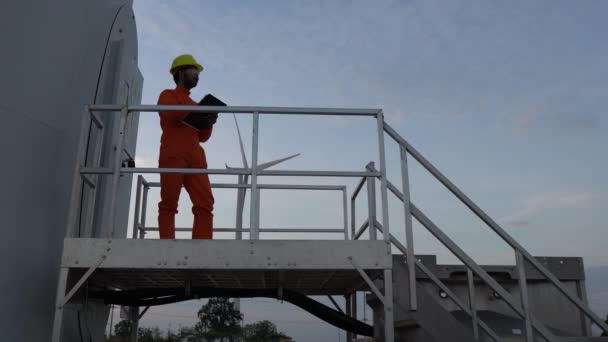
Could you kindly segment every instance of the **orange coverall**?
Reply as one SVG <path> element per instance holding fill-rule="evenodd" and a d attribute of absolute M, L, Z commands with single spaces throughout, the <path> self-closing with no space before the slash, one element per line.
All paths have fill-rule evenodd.
<path fill-rule="evenodd" d="M 178 211 L 178 199 L 183 185 L 189 194 L 193 204 L 192 211 L 194 215 L 194 221 L 192 233 L 192 239 L 212 239 L 213 223 L 213 216 L 212 212 L 214 202 L 208 174 L 171 174 L 161 174 L 161 200 L 159 204 L 159 231 L 161 239 L 175 239 L 175 215 Z M 188 112 L 159 111 L 162 132 L 159 162 L 159 168 L 208 168 L 205 153 L 199 142 L 208 141 L 212 132 L 212 127 L 198 131 L 182 123 L 182 119 L 186 116 Z M 198 105 L 189 96 L 190 92 L 185 88 L 179 86 L 174 89 L 164 90 L 159 96 L 158 105 Z"/>

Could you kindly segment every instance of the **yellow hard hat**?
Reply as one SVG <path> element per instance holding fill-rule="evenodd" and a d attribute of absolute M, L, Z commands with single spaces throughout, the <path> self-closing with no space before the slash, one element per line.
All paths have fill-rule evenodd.
<path fill-rule="evenodd" d="M 192 55 L 186 54 L 178 56 L 174 59 L 172 65 L 170 69 L 170 72 L 172 75 L 176 68 L 184 66 L 193 66 L 197 68 L 200 73 L 203 69 L 204 69 L 202 65 L 198 64 Z"/>

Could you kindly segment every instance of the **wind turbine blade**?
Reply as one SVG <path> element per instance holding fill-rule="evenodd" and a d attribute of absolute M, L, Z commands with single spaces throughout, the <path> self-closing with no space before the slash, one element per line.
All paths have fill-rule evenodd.
<path fill-rule="evenodd" d="M 261 164 L 258 165 L 258 169 L 259 169 L 263 170 L 278 164 L 296 157 L 300 155 L 300 153 L 299 153 L 288 157 L 279 159 Z"/>
<path fill-rule="evenodd" d="M 233 117 L 236 125 L 239 141 L 241 152 L 243 164 L 244 168 L 248 168 L 248 165 L 244 149 L 244 146 L 241 135 L 240 130 L 237 119 L 235 114 L 233 114 Z"/>

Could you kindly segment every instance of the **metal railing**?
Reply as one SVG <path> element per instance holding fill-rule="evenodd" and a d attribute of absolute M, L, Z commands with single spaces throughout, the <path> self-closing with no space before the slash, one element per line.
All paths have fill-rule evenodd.
<path fill-rule="evenodd" d="M 379 178 L 381 183 L 382 221 L 386 224 L 382 231 L 388 253 L 390 253 L 390 239 L 388 223 L 388 182 L 386 176 L 386 164 L 384 138 L 384 118 L 383 111 L 379 109 L 292 108 L 284 107 L 243 107 L 233 106 L 223 107 L 199 106 L 119 105 L 92 105 L 85 106 L 82 120 L 79 145 L 66 231 L 66 237 L 76 237 L 77 218 L 82 216 L 82 201 L 78 200 L 85 184 L 90 190 L 98 188 L 98 184 L 90 179 L 89 175 L 96 177 L 103 175 L 111 178 L 109 216 L 110 221 L 107 238 L 113 239 L 117 222 L 116 207 L 118 190 L 121 176 L 131 174 L 163 173 L 202 174 L 251 176 L 251 185 L 237 184 L 221 185 L 225 187 L 244 187 L 251 190 L 249 239 L 258 240 L 260 232 L 270 231 L 260 229 L 260 190 L 280 185 L 266 185 L 258 183 L 258 178 L 265 176 L 343 177 L 358 177 Z M 131 168 L 122 166 L 122 159 L 129 116 L 134 113 L 157 112 L 162 111 L 176 111 L 187 112 L 248 114 L 253 116 L 252 135 L 251 168 L 229 169 L 160 168 Z M 379 152 L 379 171 L 319 171 L 297 170 L 263 170 L 258 168 L 259 115 L 276 115 L 360 116 L 375 118 Z M 98 163 L 88 167 L 85 162 L 85 152 L 89 147 L 84 138 L 90 135 L 92 121 L 102 123 L 93 112 L 99 112 L 111 115 L 119 114 L 118 133 L 113 152 L 111 165 L 103 167 Z M 383 273 L 385 282 L 385 299 L 384 310 L 385 316 L 384 331 L 386 340 L 393 340 L 394 332 L 392 303 L 392 269 L 385 269 Z M 145 231 L 154 229 L 145 225 L 145 209 L 139 209 L 134 221 L 134 238 L 140 228 Z M 142 195 L 138 190 L 135 200 L 147 206 L 148 185 Z M 85 221 L 89 222 L 92 212 L 88 210 L 85 214 Z M 348 223 L 342 230 L 348 240 Z M 246 230 L 238 228 L 233 230 L 238 234 Z M 346 203 L 346 195 L 344 191 L 343 202 Z M 376 218 L 374 199 L 373 211 Z M 348 216 L 345 210 L 344 219 Z M 354 266 L 356 261 L 351 260 Z"/>
<path fill-rule="evenodd" d="M 461 309 L 471 316 L 474 334 L 478 337 L 478 326 L 496 340 L 496 334 L 477 317 L 475 302 L 470 300 L 468 307 L 453 295 L 451 291 L 420 262 L 415 259 L 412 226 L 412 216 L 466 265 L 470 295 L 474 294 L 473 275 L 477 276 L 498 294 L 525 323 L 527 341 L 532 342 L 534 329 L 547 340 L 554 341 L 555 337 L 545 326 L 532 315 L 529 308 L 524 262 L 528 262 L 550 281 L 572 303 L 604 331 L 608 331 L 607 325 L 579 299 L 565 288 L 563 284 L 416 150 L 384 121 L 382 110 L 370 109 L 287 108 L 279 107 L 211 107 L 189 106 L 139 106 L 93 105 L 85 107 L 82 119 L 80 140 L 66 232 L 66 237 L 75 237 L 78 217 L 82 218 L 82 203 L 79 199 L 85 185 L 89 190 L 98 188 L 97 180 L 102 174 L 111 178 L 109 216 L 113 220 L 108 230 L 108 238 L 114 238 L 116 222 L 116 203 L 121 175 L 156 173 L 202 174 L 251 176 L 251 184 L 214 184 L 215 188 L 243 188 L 251 190 L 250 213 L 250 228 L 216 228 L 217 232 L 249 232 L 249 239 L 258 240 L 260 232 L 283 232 L 282 228 L 260 228 L 260 190 L 267 189 L 329 190 L 343 191 L 344 227 L 328 232 L 343 233 L 348 239 L 348 229 L 345 187 L 266 184 L 259 184 L 259 176 L 362 177 L 351 197 L 351 239 L 358 239 L 369 228 L 370 239 L 377 240 L 376 230 L 380 232 L 389 249 L 391 242 L 406 256 L 409 279 L 410 310 L 417 310 L 415 269 L 419 269 L 456 302 Z M 183 111 L 187 112 L 248 114 L 253 116 L 251 162 L 252 168 L 228 169 L 132 168 L 122 167 L 122 156 L 128 119 L 134 113 L 159 111 Z M 262 170 L 258 168 L 259 115 L 312 115 L 363 116 L 375 118 L 378 142 L 379 171 L 374 163 L 369 163 L 364 171 Z M 411 202 L 409 190 L 408 154 L 415 159 L 481 219 L 514 250 L 519 276 L 520 304 L 516 300 Z M 103 125 L 94 112 L 119 116 L 118 133 L 113 150 L 111 166 L 100 166 L 100 152 L 95 147 L 93 162 L 87 164 L 85 156 L 90 144 L 84 142 L 89 136 L 93 126 L 103 130 Z M 146 182 L 143 176 L 138 176 L 133 236 L 157 229 L 146 225 L 145 218 L 149 189 L 159 184 Z M 402 181 L 402 190 L 398 189 L 387 180 L 384 133 L 389 135 L 399 146 Z M 405 246 L 390 234 L 388 212 L 388 191 L 403 202 L 405 225 Z M 355 221 L 355 200 L 365 184 L 367 185 L 368 205 L 367 221 L 357 228 Z M 376 179 L 380 180 L 381 213 L 377 214 L 376 201 Z M 391 270 L 385 270 L 386 285 L 392 295 Z M 90 234 L 88 226 L 92 221 L 90 210 L 84 216 L 86 234 Z M 393 336 L 392 324 L 385 324 L 385 337 Z M 386 322 L 392 322 L 393 311 L 385 307 Z M 322 232 L 313 228 L 295 228 L 288 231 Z M 386 298 L 388 305 L 392 304 L 392 296 Z M 95 204 L 87 203 L 88 209 Z M 376 219 L 381 217 L 382 225 Z M 178 231 L 187 230 L 179 227 Z"/>
<path fill-rule="evenodd" d="M 528 262 L 556 287 L 559 291 L 587 317 L 600 327 L 604 332 L 608 332 L 608 326 L 589 307 L 573 294 L 545 267 L 515 240 L 468 197 L 392 128 L 385 122 L 383 126 L 384 131 L 400 146 L 402 185 L 402 192 L 387 180 L 387 188 L 403 203 L 405 223 L 406 246 L 401 245 L 391 234 L 391 241 L 406 257 L 409 276 L 409 284 L 410 310 L 417 310 L 415 267 L 425 273 L 439 287 L 466 313 L 471 317 L 475 336 L 479 338 L 478 325 L 496 340 L 496 335 L 477 317 L 474 297 L 474 287 L 473 276 L 476 275 L 499 295 L 515 313 L 523 319 L 527 342 L 533 342 L 533 329 L 548 341 L 556 340 L 555 336 L 531 313 L 528 298 L 527 284 L 524 263 Z M 471 210 L 514 250 L 519 281 L 520 305 L 511 295 L 452 240 L 411 202 L 409 191 L 409 180 L 407 159 L 408 153 L 416 160 Z M 422 225 L 457 257 L 466 266 L 470 301 L 468 308 L 436 277 L 414 256 L 414 245 L 412 227 L 412 217 L 416 218 Z M 361 189 L 367 182 L 368 201 L 375 199 L 374 187 L 375 177 L 366 176 L 362 177 L 351 198 L 351 232 L 353 239 L 358 239 L 370 227 L 370 240 L 375 236 L 372 231 L 384 229 L 376 220 L 373 205 L 369 205 L 368 218 L 359 229 L 355 232 L 355 201 Z M 377 172 L 371 162 L 367 167 L 368 172 Z M 377 229 L 371 229 L 372 225 Z"/>
<path fill-rule="evenodd" d="M 279 184 L 258 184 L 258 189 L 316 191 L 330 191 L 342 193 L 343 228 L 259 228 L 259 233 L 340 233 L 344 234 L 344 239 L 348 241 L 347 190 L 347 186 L 319 185 L 301 185 Z M 133 239 L 145 237 L 146 232 L 156 232 L 160 228 L 146 225 L 146 217 L 147 211 L 148 193 L 151 188 L 161 187 L 159 182 L 149 182 L 140 174 L 137 179 L 133 229 L 132 234 Z M 239 184 L 211 183 L 211 187 L 215 189 L 238 189 L 242 188 L 249 189 L 252 187 L 248 184 Z M 220 228 L 214 227 L 213 231 L 218 232 L 251 233 L 251 228 Z M 175 228 L 176 232 L 187 232 L 192 230 L 192 228 L 179 228 Z"/>
<path fill-rule="evenodd" d="M 311 186 L 301 185 L 258 184 L 259 177 L 266 176 L 342 177 L 378 177 L 385 180 L 383 114 L 380 109 L 339 109 L 317 108 L 256 107 L 166 106 L 140 105 L 129 106 L 108 105 L 85 106 L 82 120 L 80 141 L 74 180 L 72 188 L 72 198 L 65 236 L 72 237 L 76 236 L 77 218 L 83 214 L 82 201 L 78 202 L 79 196 L 85 185 L 89 189 L 95 189 L 97 185 L 93 179 L 103 175 L 111 177 L 109 216 L 113 220 L 108 230 L 108 238 L 113 238 L 116 224 L 116 199 L 121 175 L 131 174 L 168 173 L 191 174 L 236 175 L 240 176 L 247 175 L 251 177 L 251 184 L 215 184 L 215 188 L 245 188 L 251 190 L 250 213 L 250 227 L 246 229 L 219 228 L 215 231 L 250 232 L 250 239 L 259 239 L 260 232 L 283 232 L 283 230 L 274 228 L 260 228 L 259 220 L 260 216 L 260 189 L 335 190 L 343 191 L 344 202 L 346 202 L 346 187 Z M 362 116 L 375 118 L 378 134 L 379 152 L 381 163 L 380 171 L 337 171 L 285 170 L 261 170 L 256 167 L 223 169 L 169 168 L 153 168 L 123 167 L 121 163 L 128 118 L 132 113 L 155 112 L 160 111 L 178 111 L 187 112 L 253 114 L 252 143 L 252 165 L 258 165 L 259 115 L 296 115 Z M 112 115 L 119 115 L 118 134 L 113 151 L 112 162 L 110 166 L 102 166 L 95 163 L 91 166 L 85 164 L 85 156 L 88 145 L 85 140 L 91 133 L 91 121 L 100 126 L 102 122 L 97 116 L 97 112 Z M 145 226 L 145 218 L 142 214 L 146 209 L 140 209 L 142 195 L 139 183 L 136 194 L 137 210 L 135 226 L 151 231 L 158 228 Z M 345 204 L 343 202 L 345 228 L 328 230 L 334 233 L 343 232 L 348 240 L 348 224 Z M 143 191 L 143 202 L 147 202 L 147 193 L 150 187 L 157 184 L 142 181 L 147 185 Z M 301 229 L 295 228 L 288 231 L 322 232 L 319 229 Z M 86 222 L 91 221 L 91 209 L 84 212 Z M 382 189 L 386 200 L 388 192 L 385 181 Z M 383 217 L 387 218 L 388 212 L 383 212 Z M 99 140 L 96 145 L 102 146 Z M 329 232 L 325 228 L 323 232 Z M 384 238 L 388 241 L 388 235 Z M 185 230 L 181 228 L 177 231 Z"/>

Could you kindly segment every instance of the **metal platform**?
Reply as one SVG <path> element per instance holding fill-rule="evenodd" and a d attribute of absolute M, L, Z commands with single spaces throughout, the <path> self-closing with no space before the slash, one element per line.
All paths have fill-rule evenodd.
<path fill-rule="evenodd" d="M 394 287 L 401 299 L 408 298 L 404 311 L 431 314 L 433 308 L 419 303 L 418 292 L 427 290 L 426 283 L 441 290 L 442 298 L 448 298 L 471 319 L 472 338 L 479 341 L 481 329 L 495 340 L 501 340 L 477 315 L 483 302 L 476 300 L 476 293 L 489 291 L 523 322 L 523 340 L 533 342 L 536 334 L 549 341 L 559 340 L 534 311 L 535 281 L 545 278 L 556 295 L 564 296 L 574 312 L 577 308 L 583 314 L 576 320 L 586 324 L 591 321 L 608 333 L 608 325 L 587 306 L 584 292 L 575 293 L 553 273 L 566 273 L 571 261 L 536 258 L 385 122 L 382 110 L 305 108 L 162 106 L 117 106 L 94 105 L 85 107 L 81 124 L 81 133 L 60 271 L 58 281 L 52 342 L 60 342 L 64 307 L 74 299 L 80 289 L 123 290 L 186 289 L 182 298 L 190 298 L 195 286 L 208 292 L 218 289 L 283 289 L 290 289 L 305 295 L 345 295 L 345 315 L 357 319 L 357 291 L 371 291 L 381 304 L 376 311 L 381 313 L 382 319 L 375 320 L 375 341 L 395 341 Z M 239 132 L 243 168 L 212 169 L 142 168 L 124 167 L 123 149 L 129 118 L 139 112 L 156 112 L 164 110 L 252 114 L 252 138 L 251 163 L 247 162 Z M 146 226 L 147 191 L 155 184 L 138 177 L 132 234 L 132 239 L 126 239 L 126 226 L 116 219 L 128 215 L 124 205 L 119 208 L 119 189 L 128 195 L 130 174 L 215 174 L 238 176 L 236 184 L 214 184 L 218 187 L 237 189 L 237 214 L 234 228 L 215 228 L 219 232 L 235 232 L 235 240 L 146 240 L 144 234 L 157 228 Z M 371 118 L 378 137 L 378 163 L 370 162 L 364 170 L 265 170 L 285 158 L 263 164 L 258 161 L 259 117 L 270 114 L 297 115 L 351 115 Z M 484 269 L 410 199 L 408 157 L 415 159 L 513 250 L 516 263 L 511 267 Z M 287 229 L 260 228 L 260 190 L 275 189 L 342 191 L 342 210 L 335 210 L 343 218 L 343 228 L 327 229 L 327 233 L 344 233 L 344 240 L 260 240 L 260 232 L 283 232 Z M 413 228 L 414 219 L 463 263 L 462 267 L 442 267 L 415 256 Z M 347 208 L 347 188 L 345 184 L 326 185 L 261 184 L 258 179 L 270 176 L 299 177 L 352 177 L 360 179 L 352 192 L 349 212 Z M 386 178 L 385 134 L 397 143 L 400 152 L 401 188 L 397 187 Z M 389 226 L 389 192 L 402 204 L 403 225 L 396 227 L 406 232 L 403 243 L 393 235 Z M 91 128 L 104 129 L 96 113 L 117 116 L 117 124 L 109 128 L 114 130 L 113 141 L 91 143 Z M 391 244 L 406 257 L 407 263 L 400 266 L 409 275 L 393 282 L 394 265 L 390 251 Z M 367 208 L 364 223 L 357 222 L 356 199 L 364 187 L 367 194 Z M 250 191 L 249 227 L 242 226 L 245 192 Z M 109 165 L 103 165 L 99 149 L 102 143 L 113 147 Z M 137 328 L 140 302 L 131 305 L 132 322 Z M 290 228 L 290 232 L 323 232 L 317 228 Z M 453 292 L 451 286 L 466 279 L 466 287 Z M 454 292 L 466 292 L 467 302 Z M 499 281 L 505 277 L 511 282 L 504 286 Z M 379 200 L 376 199 L 376 184 L 379 180 Z M 439 324 L 429 329 L 440 329 L 440 320 L 432 319 Z M 360 240 L 367 232 L 370 240 Z M 347 341 L 357 338 L 348 333 Z M 242 240 L 244 232 L 248 233 L 248 240 Z M 137 341 L 137 334 L 133 332 L 132 341 Z M 100 196 L 104 206 L 96 202 Z M 444 314 L 450 311 L 439 306 Z M 88 162 L 87 152 L 93 156 Z M 95 217 L 102 217 L 96 225 Z M 425 291 L 421 298 L 430 296 Z"/>
<path fill-rule="evenodd" d="M 202 240 L 171 240 L 75 239 L 67 238 L 64 242 L 64 252 L 61 267 L 71 270 L 68 283 L 73 283 L 88 271 L 92 272 L 88 279 L 90 288 L 114 288 L 123 290 L 141 288 L 164 288 L 184 286 L 187 282 L 192 286 L 227 288 L 274 288 L 281 287 L 309 295 L 347 295 L 355 290 L 366 291 L 370 289 L 353 265 L 352 260 L 373 279 L 381 276 L 383 270 L 392 268 L 390 257 L 385 241 L 362 241 L 248 240 Z"/>

